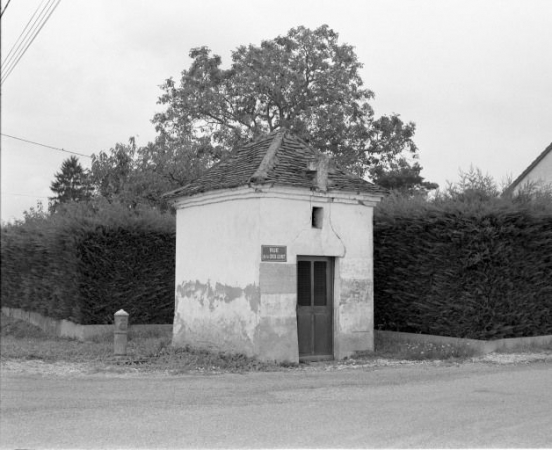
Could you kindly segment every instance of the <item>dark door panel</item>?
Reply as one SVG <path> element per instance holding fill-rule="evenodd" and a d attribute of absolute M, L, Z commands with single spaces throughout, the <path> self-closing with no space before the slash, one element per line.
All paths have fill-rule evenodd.
<path fill-rule="evenodd" d="M 297 272 L 297 317 L 299 348 L 299 358 L 307 359 L 321 357 L 331 357 L 333 353 L 333 301 L 332 297 L 333 291 L 333 267 L 331 258 L 317 257 L 298 257 Z"/>
<path fill-rule="evenodd" d="M 327 281 L 328 261 L 314 261 L 313 268 L 313 306 L 326 306 L 328 298 L 327 285 Z"/>
<path fill-rule="evenodd" d="M 299 355 L 310 354 L 313 347 L 312 320 L 312 315 L 299 310 L 297 315 L 298 329 Z"/>
<path fill-rule="evenodd" d="M 311 261 L 298 261 L 298 278 L 297 301 L 298 307 L 311 307 Z"/>
<path fill-rule="evenodd" d="M 332 354 L 332 323 L 331 316 L 326 313 L 322 314 L 316 312 L 313 317 L 314 321 L 314 355 L 328 355 Z"/>

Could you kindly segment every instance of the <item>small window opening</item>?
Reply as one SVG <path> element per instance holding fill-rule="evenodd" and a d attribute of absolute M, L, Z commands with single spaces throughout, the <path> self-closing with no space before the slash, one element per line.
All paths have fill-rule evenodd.
<path fill-rule="evenodd" d="M 312 212 L 311 223 L 313 228 L 316 228 L 321 229 L 323 225 L 323 208 L 321 207 L 314 207 L 312 208 Z"/>

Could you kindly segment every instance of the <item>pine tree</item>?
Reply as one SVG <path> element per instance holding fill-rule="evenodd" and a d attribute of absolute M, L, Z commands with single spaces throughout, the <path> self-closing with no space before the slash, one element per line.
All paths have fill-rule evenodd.
<path fill-rule="evenodd" d="M 50 209 L 53 213 L 60 204 L 76 201 L 84 201 L 89 199 L 91 195 L 91 190 L 89 186 L 87 173 L 83 168 L 75 156 L 72 156 L 62 162 L 61 171 L 55 174 L 55 180 L 51 183 L 50 188 L 56 196 L 49 198 L 50 202 Z"/>

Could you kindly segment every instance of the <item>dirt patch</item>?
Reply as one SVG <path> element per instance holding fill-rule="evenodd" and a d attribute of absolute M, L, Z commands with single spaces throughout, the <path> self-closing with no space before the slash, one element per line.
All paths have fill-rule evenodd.
<path fill-rule="evenodd" d="M 479 362 L 497 364 L 524 364 L 538 362 L 552 363 L 552 352 L 544 352 L 540 353 L 491 353 L 472 359 L 473 362 Z"/>
<path fill-rule="evenodd" d="M 386 367 L 417 366 L 450 366 L 468 363 L 493 364 L 526 364 L 536 362 L 552 363 L 552 349 L 547 348 L 538 350 L 529 348 L 522 351 L 493 353 L 481 356 L 466 352 L 453 346 L 422 343 L 408 344 L 383 341 L 376 341 L 376 353 L 357 354 L 354 358 L 337 361 L 285 365 L 265 363 L 240 355 L 234 355 L 189 348 L 171 348 L 169 335 L 137 334 L 129 337 L 128 357 L 118 358 L 113 356 L 112 336 L 90 342 L 85 342 L 51 337 L 32 325 L 3 316 L 0 325 L 2 337 L 0 344 L 0 370 L 4 373 L 13 373 L 46 376 L 76 377 L 81 376 L 104 376 L 123 377 L 146 376 L 172 376 L 182 374 L 196 374 L 215 375 L 225 373 L 261 372 L 370 370 Z"/>
<path fill-rule="evenodd" d="M 35 375 L 62 376 L 67 376 L 84 375 L 90 373 L 91 368 L 91 364 L 79 363 L 55 362 L 47 362 L 40 360 L 28 360 L 24 361 L 18 360 L 10 360 L 2 362 L 0 367 L 3 373 L 13 373 Z"/>
<path fill-rule="evenodd" d="M 149 376 L 172 376 L 184 374 L 197 374 L 214 375 L 232 372 L 215 367 L 208 367 L 188 368 L 181 370 L 170 370 L 148 366 L 145 362 L 138 364 L 123 361 L 102 363 L 49 362 L 40 360 L 3 360 L 0 366 L 1 373 L 22 374 L 44 376 L 73 377 L 86 376 L 132 377 Z M 304 364 L 293 367 L 280 367 L 280 371 L 318 372 L 325 371 L 366 370 L 388 367 L 419 366 L 439 367 L 471 363 L 509 365 L 537 363 L 552 363 L 552 353 L 492 353 L 478 357 L 459 361 L 449 360 L 424 360 L 420 361 L 377 358 L 369 360 L 363 359 L 349 359 L 342 361 L 328 361 Z"/>

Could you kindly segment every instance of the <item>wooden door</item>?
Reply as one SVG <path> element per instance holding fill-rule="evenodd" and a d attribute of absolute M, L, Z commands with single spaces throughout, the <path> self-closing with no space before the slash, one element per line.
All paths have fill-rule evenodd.
<path fill-rule="evenodd" d="M 297 266 L 297 318 L 299 349 L 299 357 L 303 360 L 333 359 L 333 267 L 331 258 L 319 257 L 298 257 Z"/>

